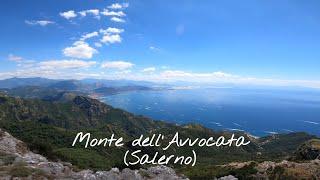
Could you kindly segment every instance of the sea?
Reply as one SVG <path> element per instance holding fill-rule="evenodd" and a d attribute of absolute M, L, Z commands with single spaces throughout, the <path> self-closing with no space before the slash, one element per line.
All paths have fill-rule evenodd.
<path fill-rule="evenodd" d="M 217 87 L 215 88 L 177 89 L 173 90 L 143 91 L 135 91 L 106 96 L 101 98 L 104 102 L 115 107 L 123 109 L 138 115 L 143 115 L 157 120 L 161 120 L 178 124 L 198 123 L 204 126 L 215 130 L 244 131 L 259 137 L 272 134 L 296 132 L 305 132 L 319 136 L 320 134 L 320 90 L 306 89 L 300 89 L 296 90 L 290 89 L 261 89 Z"/>

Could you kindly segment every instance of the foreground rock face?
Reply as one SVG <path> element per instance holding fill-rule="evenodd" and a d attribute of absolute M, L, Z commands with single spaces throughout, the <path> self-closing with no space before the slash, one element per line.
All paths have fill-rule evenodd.
<path fill-rule="evenodd" d="M 85 170 L 78 173 L 73 174 L 72 177 L 76 179 L 81 179 L 92 180 L 90 179 L 99 180 L 109 179 L 112 180 L 119 180 L 130 179 L 134 180 L 155 179 L 160 180 L 164 179 L 169 180 L 188 179 L 181 177 L 177 176 L 174 170 L 168 167 L 162 166 L 155 166 L 157 167 L 152 167 L 147 169 L 133 170 L 131 170 L 127 168 L 121 171 L 119 169 L 115 168 L 114 168 L 109 171 L 98 171 L 94 173 L 93 172 L 89 170 Z"/>
<path fill-rule="evenodd" d="M 320 179 L 320 160 L 316 159 L 314 160 L 302 163 L 298 163 L 284 160 L 284 161 L 278 163 L 266 161 L 257 165 L 256 168 L 258 171 L 258 173 L 252 177 L 254 177 L 263 179 L 286 179 L 284 178 L 291 179 Z"/>
<path fill-rule="evenodd" d="M 295 155 L 294 159 L 299 160 L 310 160 L 319 159 L 320 161 L 320 140 L 318 139 L 314 139 L 310 140 L 301 145 L 295 153 Z"/>
<path fill-rule="evenodd" d="M 260 163 L 252 162 L 231 163 L 223 166 L 237 170 L 243 169 L 250 166 L 251 169 L 246 168 L 247 172 L 254 172 L 250 174 L 246 174 L 246 176 L 241 179 L 257 179 L 262 180 L 277 179 L 275 180 L 290 179 L 294 180 L 297 179 L 320 179 L 320 159 L 314 159 L 314 160 L 302 162 L 295 162 L 284 160 L 280 162 L 265 161 Z"/>
<path fill-rule="evenodd" d="M 127 168 L 121 171 L 118 168 L 114 168 L 108 171 L 100 171 L 94 172 L 90 170 L 83 170 L 79 172 L 75 172 L 73 169 L 72 164 L 63 162 L 51 162 L 41 155 L 31 152 L 23 142 L 15 138 L 8 133 L 0 129 L 0 179 L 9 180 L 13 179 L 17 180 L 22 179 L 71 179 L 96 180 L 135 180 L 156 179 L 177 180 L 188 179 L 182 176 L 178 176 L 173 169 L 165 166 L 161 166 L 151 167 L 147 169 L 133 170 Z"/>

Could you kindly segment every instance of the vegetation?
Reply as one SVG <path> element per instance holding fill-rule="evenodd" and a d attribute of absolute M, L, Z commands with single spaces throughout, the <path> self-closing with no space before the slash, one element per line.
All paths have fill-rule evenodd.
<path fill-rule="evenodd" d="M 312 139 L 308 141 L 307 141 L 300 146 L 295 153 L 293 159 L 296 160 L 307 160 L 320 159 L 320 140 L 318 139 Z"/>
<path fill-rule="evenodd" d="M 114 108 L 98 101 L 87 97 L 74 94 L 64 94 L 59 98 L 54 100 L 26 99 L 10 97 L 6 95 L 0 94 L 0 128 L 3 128 L 14 136 L 27 143 L 30 149 L 47 157 L 53 160 L 59 160 L 68 161 L 80 168 L 88 168 L 96 170 L 103 169 L 108 169 L 115 166 L 120 167 L 124 167 L 122 158 L 125 151 L 135 149 L 129 145 L 131 140 L 143 134 L 147 134 L 159 133 L 164 134 L 170 139 L 177 131 L 182 138 L 189 138 L 194 139 L 198 137 L 205 138 L 223 136 L 227 137 L 231 135 L 229 132 L 217 132 L 194 124 L 183 126 L 178 126 L 171 124 L 152 120 L 142 116 L 137 116 L 123 110 Z M 157 148 L 146 148 L 142 151 L 152 155 L 157 151 L 163 154 L 187 155 L 194 149 L 198 155 L 197 167 L 185 167 L 175 166 L 176 169 L 193 179 L 204 179 L 210 177 L 218 177 L 231 174 L 243 179 L 249 178 L 251 174 L 256 172 L 252 164 L 239 169 L 231 169 L 216 165 L 237 161 L 246 161 L 253 160 L 258 161 L 283 159 L 288 156 L 293 154 L 294 150 L 301 144 L 307 140 L 313 139 L 316 137 L 303 133 L 291 133 L 293 134 L 271 136 L 259 139 L 251 139 L 252 143 L 248 146 L 242 147 L 230 147 L 224 148 L 210 147 L 212 148 L 187 147 L 181 148 L 173 147 L 164 152 Z M 80 131 L 89 132 L 98 138 L 108 137 L 113 133 L 118 137 L 123 136 L 127 144 L 123 147 L 110 147 L 106 148 L 98 147 L 86 149 L 79 144 L 75 147 L 71 147 L 75 134 Z M 12 173 L 20 175 L 26 175 L 30 172 L 22 167 L 11 171 Z M 246 135 L 238 132 L 237 136 L 241 135 L 246 136 Z"/>
<path fill-rule="evenodd" d="M 32 174 L 33 172 L 34 171 L 30 168 L 26 167 L 22 165 L 16 165 L 14 166 L 10 169 L 9 174 L 13 176 L 14 177 L 26 177 Z"/>

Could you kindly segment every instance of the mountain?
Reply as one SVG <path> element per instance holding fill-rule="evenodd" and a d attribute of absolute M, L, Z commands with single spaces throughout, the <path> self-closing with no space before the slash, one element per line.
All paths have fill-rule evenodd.
<path fill-rule="evenodd" d="M 131 146 L 130 142 L 142 134 L 149 135 L 156 133 L 164 134 L 168 137 L 172 137 L 177 131 L 182 139 L 189 138 L 194 139 L 198 137 L 205 138 L 211 137 L 216 138 L 222 135 L 227 138 L 231 136 L 231 132 L 223 131 L 214 131 L 196 124 L 192 124 L 180 126 L 150 119 L 142 116 L 138 116 L 122 110 L 114 108 L 99 101 L 85 96 L 75 94 L 69 95 L 67 94 L 63 101 L 34 99 L 15 98 L 2 94 L 0 97 L 0 127 L 26 143 L 31 150 L 45 156 L 54 161 L 61 160 L 70 162 L 80 169 L 89 168 L 93 170 L 102 170 L 114 167 L 124 168 L 123 159 L 124 152 L 128 150 L 132 151 L 136 148 Z M 200 147 L 188 147 L 178 148 L 174 145 L 165 152 L 156 147 L 141 148 L 143 152 L 152 155 L 157 151 L 163 154 L 173 154 L 181 156 L 189 154 L 194 149 L 197 153 L 197 165 L 191 169 L 179 165 L 169 164 L 170 166 L 175 167 L 178 171 L 191 177 L 201 176 L 202 177 L 207 176 L 207 169 L 215 167 L 219 165 L 234 162 L 241 162 L 254 161 L 261 162 L 267 160 L 272 160 L 276 161 L 286 159 L 294 154 L 295 150 L 303 143 L 317 137 L 302 133 L 280 134 L 257 139 L 248 136 L 244 133 L 238 132 L 235 137 L 242 135 L 251 140 L 250 145 L 239 147 Z M 99 138 L 108 137 L 113 133 L 118 137 L 122 136 L 126 139 L 125 146 L 121 147 L 110 147 L 106 148 L 96 147 L 88 149 L 83 148 L 83 143 L 71 148 L 71 143 L 78 131 L 89 132 L 95 137 Z M 131 168 L 140 168 L 143 166 L 132 166 Z M 197 173 L 193 171 L 198 169 Z M 223 175 L 230 175 L 226 173 Z"/>
<path fill-rule="evenodd" d="M 73 91 L 88 90 L 90 85 L 88 84 L 89 85 L 84 84 L 77 80 L 62 80 L 64 81 L 59 81 L 55 83 L 50 85 L 49 88 L 51 88 L 59 90 L 69 91 Z"/>
<path fill-rule="evenodd" d="M 133 133 L 138 134 L 142 134 L 161 126 L 165 127 L 165 123 L 158 121 L 153 121 L 148 118 L 140 116 L 135 116 L 128 112 L 118 109 L 116 109 L 101 102 L 95 99 L 83 96 L 74 95 L 71 95 L 69 101 L 66 97 L 65 102 L 57 102 L 45 101 L 38 99 L 28 99 L 14 98 L 3 95 L 1 95 L 0 108 L 2 114 L 0 118 L 2 122 L 12 122 L 16 121 L 44 123 L 45 124 L 52 125 L 67 129 L 96 128 L 100 128 L 106 126 L 114 126 L 113 129 L 119 129 L 119 131 L 124 131 L 128 134 Z"/>
<path fill-rule="evenodd" d="M 31 78 L 20 78 L 14 77 L 16 78 L 12 78 L 1 80 L 0 81 L 0 88 L 12 88 L 24 86 L 33 86 L 46 87 L 51 86 L 55 88 L 67 90 L 72 90 L 76 89 L 80 87 L 86 87 L 91 86 L 90 89 L 93 89 L 101 87 L 111 87 L 132 86 L 140 86 L 151 87 L 164 86 L 166 85 L 145 81 L 121 80 L 117 80 L 95 79 L 90 79 L 76 80 L 50 79 L 37 77 Z"/>
<path fill-rule="evenodd" d="M 123 92 L 134 91 L 144 91 L 153 90 L 153 88 L 142 86 L 122 86 L 118 87 L 102 87 L 95 89 L 94 90 L 95 93 L 103 94 L 106 95 L 106 94 L 108 95 L 115 94 Z"/>
<path fill-rule="evenodd" d="M 320 140 L 318 139 L 312 139 L 308 141 L 307 141 L 300 146 L 295 153 L 293 159 L 296 160 L 308 160 L 319 159 L 320 161 Z"/>
<path fill-rule="evenodd" d="M 90 179 L 135 179 L 139 180 L 146 179 L 171 179 L 182 180 L 187 178 L 176 174 L 174 170 L 168 167 L 162 166 L 151 167 L 147 169 L 131 170 L 127 168 L 121 171 L 117 168 L 113 168 L 108 171 L 104 170 L 104 171 L 93 172 L 92 170 L 82 170 L 80 171 L 69 162 L 56 162 L 48 161 L 45 156 L 31 152 L 25 143 L 15 138 L 8 133 L 0 129 L 0 179 L 13 179 L 17 180 L 28 179 L 63 179 L 76 180 L 81 179 L 85 180 Z"/>
<path fill-rule="evenodd" d="M 115 80 L 100 80 L 96 79 L 74 80 L 56 80 L 41 78 L 10 78 L 12 79 L 0 80 L 0 91 L 4 92 L 12 96 L 16 96 L 26 98 L 39 98 L 41 99 L 57 95 L 62 92 L 69 92 L 76 93 L 82 95 L 86 95 L 91 94 L 92 96 L 103 95 L 103 96 L 108 95 L 115 94 L 123 92 L 132 91 L 159 90 L 164 89 L 153 83 L 141 81 Z"/>
<path fill-rule="evenodd" d="M 13 88 L 23 86 L 47 86 L 54 83 L 58 81 L 59 80 L 54 80 L 50 79 L 35 77 L 37 78 L 13 78 L 2 80 L 0 80 L 0 88 Z"/>
<path fill-rule="evenodd" d="M 60 91 L 50 88 L 35 86 L 22 86 L 20 87 L 16 87 L 9 89 L 0 89 L 0 91 L 1 91 L 11 96 L 17 97 L 28 98 L 38 98 L 42 99 L 49 96 L 57 95 L 59 92 Z"/>

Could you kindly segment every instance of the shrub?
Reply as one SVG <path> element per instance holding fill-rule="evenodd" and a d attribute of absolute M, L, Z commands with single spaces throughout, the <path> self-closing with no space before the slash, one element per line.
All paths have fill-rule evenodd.
<path fill-rule="evenodd" d="M 10 169 L 9 174 L 12 175 L 14 177 L 26 177 L 32 174 L 32 170 L 31 169 L 24 166 L 14 166 Z"/>

